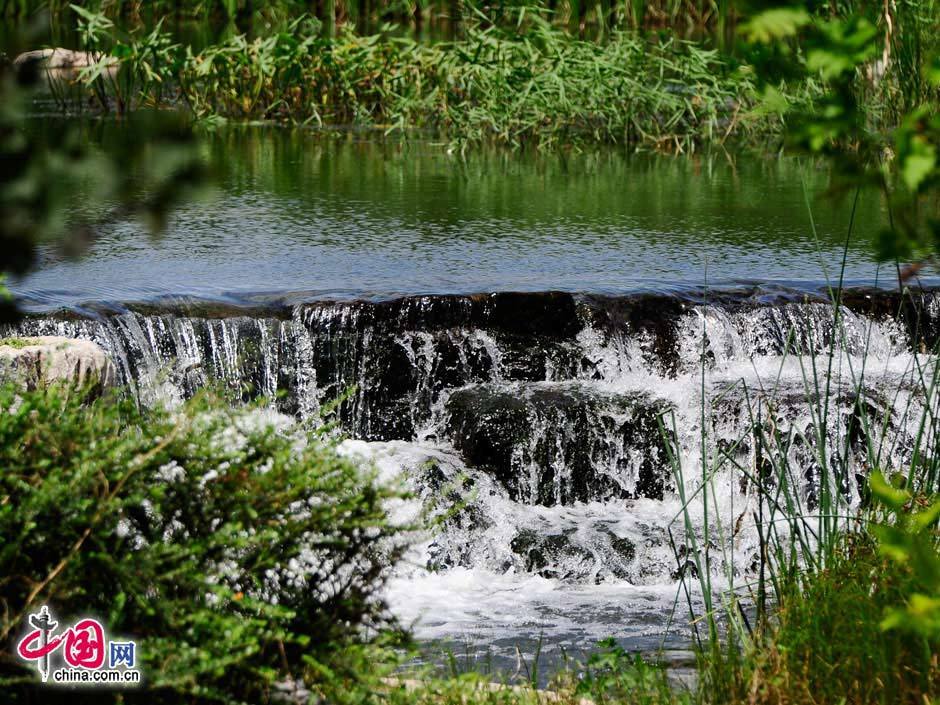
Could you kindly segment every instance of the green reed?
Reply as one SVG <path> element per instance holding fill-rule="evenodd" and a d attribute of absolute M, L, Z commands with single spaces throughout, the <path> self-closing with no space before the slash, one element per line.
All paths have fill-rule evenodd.
<path fill-rule="evenodd" d="M 618 29 L 658 30 L 668 27 L 686 35 L 706 31 L 724 32 L 736 22 L 737 14 L 731 0 L 661 0 L 654 2 L 642 0 L 546 0 L 540 3 L 529 0 L 315 0 L 275 0 L 271 3 L 252 0 L 159 0 L 145 3 L 140 0 L 120 0 L 104 3 L 93 0 L 79 0 L 76 4 L 88 10 L 106 9 L 110 15 L 131 20 L 165 15 L 218 22 L 234 21 L 244 30 L 278 21 L 288 21 L 302 14 L 313 13 L 325 28 L 331 19 L 337 23 L 353 27 L 364 34 L 374 31 L 384 24 L 419 33 L 429 29 L 440 35 L 460 33 L 462 25 L 510 26 L 516 23 L 520 11 L 539 16 L 570 32 L 583 36 L 597 37 Z M 10 16 L 27 16 L 47 8 L 54 18 L 67 16 L 70 4 L 67 0 L 1 0 L 0 13 Z"/>
<path fill-rule="evenodd" d="M 607 0 L 596 6 L 596 31 L 586 32 L 587 7 L 518 4 L 513 0 L 485 5 L 463 4 L 447 30 L 413 38 L 399 25 L 406 20 L 424 28 L 424 5 L 403 6 L 373 22 L 347 14 L 338 0 L 321 0 L 309 6 L 291 2 L 246 4 L 232 0 L 224 5 L 183 3 L 172 13 L 161 7 L 109 3 L 104 11 L 49 5 L 56 24 L 74 26 L 74 44 L 113 56 L 121 63 L 117 74 L 89 68 L 81 77 L 104 108 L 124 112 L 137 106 L 185 103 L 198 118 L 271 121 L 320 127 L 356 127 L 391 132 L 424 131 L 462 149 L 468 144 L 491 142 L 513 146 L 600 143 L 641 145 L 663 151 L 686 152 L 700 144 L 754 138 L 779 140 L 789 117 L 809 114 L 825 93 L 826 83 L 815 76 L 775 86 L 775 100 L 768 103 L 735 39 L 736 10 L 729 2 L 695 3 L 696 11 L 677 1 L 661 5 L 632 2 L 622 8 Z M 933 0 L 901 3 L 889 22 L 883 18 L 887 74 L 874 63 L 857 80 L 858 101 L 873 129 L 888 130 L 912 106 L 936 94 L 923 72 L 938 25 Z M 227 28 L 203 47 L 182 42 L 175 18 L 187 10 L 203 12 L 203 21 L 217 11 L 227 15 L 250 12 L 251 22 L 228 20 Z M 722 27 L 694 41 L 678 39 L 702 22 Z M 380 12 L 371 0 L 359 3 L 362 12 Z M 645 33 L 650 27 L 670 27 L 668 31 Z M 858 8 L 846 7 L 833 12 L 851 13 Z M 451 41 L 425 41 L 446 35 Z"/>
<path fill-rule="evenodd" d="M 883 529 L 885 515 L 873 500 L 866 475 L 888 475 L 911 501 L 910 512 L 930 505 L 940 493 L 940 417 L 938 413 L 940 362 L 937 345 L 927 354 L 922 299 L 916 290 L 904 287 L 893 318 L 903 323 L 915 354 L 889 390 L 872 390 L 872 322 L 861 340 L 850 341 L 843 298 L 845 256 L 836 280 L 827 279 L 832 319 L 819 330 L 809 318 L 788 332 L 776 374 L 750 389 L 744 380 L 717 391 L 708 387 L 708 339 L 702 323 L 700 476 L 692 484 L 678 446 L 667 453 L 682 506 L 673 542 L 700 654 L 701 683 L 699 697 L 704 702 L 800 702 L 804 697 L 821 702 L 917 702 L 938 685 L 938 633 L 886 630 L 881 619 L 918 590 L 935 589 L 904 563 L 905 555 L 891 563 L 877 547 L 884 531 L 897 538 L 899 529 Z M 740 438 L 720 443 L 711 438 L 723 397 L 736 388 L 741 395 L 748 430 Z M 808 422 L 803 428 L 783 417 L 780 400 L 789 390 L 780 382 L 787 363 L 797 366 Z M 733 558 L 737 533 L 743 520 L 753 520 L 760 544 L 748 575 L 736 574 Z M 715 497 L 719 481 L 745 488 L 752 504 L 725 516 Z M 922 573 L 939 563 L 940 535 L 934 523 L 918 550 L 933 554 Z M 894 466 L 895 451 L 905 442 L 913 446 L 909 462 Z M 662 419 L 666 443 L 676 444 L 675 419 Z M 844 248 L 848 252 L 859 198 L 856 193 Z M 852 500 L 850 471 L 856 474 L 858 502 Z M 916 428 L 913 439 L 904 439 L 905 428 Z M 704 612 L 699 614 L 694 593 L 700 594 Z M 849 414 L 837 402 L 849 399 Z"/>
<path fill-rule="evenodd" d="M 485 142 L 514 146 L 550 146 L 591 142 L 639 145 L 670 151 L 688 151 L 702 143 L 776 132 L 780 127 L 774 116 L 752 116 L 753 87 L 749 76 L 700 44 L 673 39 L 652 41 L 629 34 L 615 34 L 603 44 L 574 39 L 536 18 L 522 34 L 497 29 L 467 30 L 466 38 L 454 43 L 427 45 L 405 38 L 360 37 L 346 32 L 332 41 L 323 38 L 316 20 L 300 17 L 283 32 L 252 39 L 242 33 L 200 51 L 173 42 L 159 29 L 113 41 L 96 37 L 86 48 L 117 56 L 121 66 L 114 78 L 90 68 L 81 77 L 101 98 L 101 104 L 123 112 L 137 105 L 170 105 L 182 100 L 197 118 L 273 121 L 299 125 L 367 128 L 387 133 L 421 131 L 434 134 L 458 147 Z"/>

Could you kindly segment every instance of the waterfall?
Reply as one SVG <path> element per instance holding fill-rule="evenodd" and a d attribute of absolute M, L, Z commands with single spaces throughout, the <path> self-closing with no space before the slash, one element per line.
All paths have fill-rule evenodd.
<path fill-rule="evenodd" d="M 871 464 L 898 468 L 911 458 L 919 409 L 928 403 L 919 380 L 940 331 L 940 299 L 931 291 L 906 299 L 886 291 L 848 291 L 839 310 L 826 301 L 747 290 L 686 297 L 647 295 L 617 297 L 509 293 L 473 296 L 417 296 L 385 301 L 314 302 L 249 311 L 212 306 L 139 307 L 83 316 L 73 312 L 30 316 L 5 334 L 60 335 L 93 340 L 112 354 L 123 382 L 141 404 L 176 403 L 212 381 L 244 400 L 265 396 L 279 412 L 314 420 L 328 402 L 348 394 L 336 411 L 346 452 L 405 473 L 419 498 L 441 518 L 439 528 L 417 549 L 413 562 L 437 575 L 459 576 L 474 571 L 583 585 L 663 586 L 678 579 L 684 547 L 669 544 L 670 524 L 681 511 L 677 482 L 694 491 L 706 466 L 721 454 L 728 468 L 713 479 L 716 510 L 737 538 L 733 553 L 716 561 L 716 571 L 744 576 L 756 561 L 756 533 L 746 530 L 755 501 L 746 470 L 761 470 L 754 425 L 772 430 L 801 474 L 795 480 L 807 507 L 813 507 L 822 482 L 820 451 L 838 471 L 837 490 L 848 505 L 857 505 Z M 831 409 L 825 428 L 810 408 L 824 399 Z"/>

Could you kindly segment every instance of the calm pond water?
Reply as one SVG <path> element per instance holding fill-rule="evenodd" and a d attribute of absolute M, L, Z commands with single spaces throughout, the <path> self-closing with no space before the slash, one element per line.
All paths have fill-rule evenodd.
<path fill-rule="evenodd" d="M 155 240 L 140 222 L 123 219 L 100 226 L 98 240 L 82 260 L 66 260 L 52 247 L 45 248 L 37 270 L 12 284 L 37 309 L 92 301 L 136 301 L 179 295 L 238 300 L 290 293 L 295 298 L 385 297 L 421 293 L 469 293 L 498 290 L 556 290 L 609 293 L 757 283 L 814 289 L 838 273 L 852 202 L 835 202 L 824 196 L 830 175 L 818 165 L 799 160 L 719 153 L 679 157 L 601 153 L 519 156 L 503 152 L 477 154 L 463 159 L 432 143 L 375 142 L 353 135 L 326 137 L 310 130 L 229 128 L 206 136 L 205 151 L 218 176 L 214 192 L 175 211 L 164 234 Z M 877 196 L 862 196 L 847 260 L 847 280 L 856 284 L 891 283 L 891 268 L 875 268 L 870 241 L 885 219 Z M 84 126 L 89 142 L 107 145 L 114 123 L 97 122 Z M 819 239 L 813 235 L 807 201 L 811 204 Z M 44 120 L 42 129 L 56 129 L 56 120 Z"/>

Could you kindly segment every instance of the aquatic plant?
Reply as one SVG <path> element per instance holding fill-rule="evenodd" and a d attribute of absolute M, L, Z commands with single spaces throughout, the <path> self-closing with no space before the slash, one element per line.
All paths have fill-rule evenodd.
<path fill-rule="evenodd" d="M 574 38 L 535 12 L 519 11 L 516 24 L 491 23 L 481 14 L 452 42 L 431 44 L 387 34 L 366 36 L 325 28 L 323 22 L 299 13 L 251 34 L 234 32 L 200 50 L 175 42 L 157 21 L 152 29 L 119 30 L 106 15 L 75 6 L 78 36 L 87 50 L 115 57 L 121 64 L 116 72 L 100 64 L 83 70 L 82 79 L 104 106 L 122 112 L 138 106 L 185 101 L 198 117 L 280 121 L 298 124 L 368 127 L 387 131 L 430 130 L 459 145 L 488 141 L 512 145 L 599 142 L 638 144 L 677 151 L 691 149 L 695 144 L 751 136 L 778 136 L 789 123 L 808 145 L 833 136 L 820 130 L 846 130 L 846 118 L 863 125 L 887 128 L 902 122 L 903 112 L 887 108 L 934 95 L 922 39 L 934 25 L 915 12 L 891 33 L 881 32 L 867 18 L 820 20 L 805 12 L 775 23 L 775 15 L 746 16 L 740 28 L 748 41 L 739 58 L 669 34 L 647 36 L 610 29 L 601 43 Z M 797 52 L 779 57 L 760 48 L 768 42 L 779 42 L 808 25 L 815 28 L 808 62 Z M 825 112 L 815 106 L 839 80 L 846 85 L 836 93 L 856 106 L 842 118 L 807 119 Z M 880 42 L 899 44 L 890 65 L 870 64 L 867 70 L 882 72 L 877 79 L 863 77 L 857 66 L 872 61 Z M 842 45 L 862 42 L 842 63 L 832 63 Z M 855 26 L 856 35 L 833 28 Z M 906 80 L 909 69 L 922 79 Z"/>
<path fill-rule="evenodd" d="M 674 151 L 693 149 L 695 144 L 768 129 L 775 118 L 757 123 L 747 115 L 752 83 L 747 73 L 722 59 L 716 51 L 679 40 L 652 41 L 620 33 L 602 45 L 570 38 L 538 20 L 523 38 L 493 28 L 469 31 L 466 39 L 452 45 L 423 45 L 407 39 L 383 40 L 346 34 L 331 42 L 320 38 L 317 24 L 300 17 L 284 32 L 252 39 L 242 34 L 199 52 L 172 45 L 155 31 L 142 38 L 132 35 L 119 42 L 98 41 L 88 48 L 117 56 L 122 63 L 116 79 L 104 83 L 99 71 L 87 69 L 81 78 L 97 90 L 105 89 L 116 109 L 125 110 L 136 104 L 159 102 L 170 82 L 198 119 L 278 120 L 295 124 L 368 127 L 388 133 L 430 130 L 459 146 L 481 142 L 543 146 L 590 142 L 637 144 Z M 136 78 L 153 74 L 160 80 Z"/>
<path fill-rule="evenodd" d="M 137 0 L 121 0 L 103 5 L 113 17 L 134 18 L 169 16 L 195 18 L 223 23 L 235 22 L 244 29 L 273 22 L 286 21 L 312 10 L 325 28 L 331 16 L 334 22 L 354 26 L 363 34 L 385 25 L 405 30 L 451 32 L 459 31 L 462 24 L 511 25 L 517 22 L 521 13 L 532 16 L 540 16 L 573 33 L 596 35 L 619 29 L 657 30 L 669 27 L 686 34 L 703 30 L 722 32 L 732 27 L 737 16 L 730 0 L 711 0 L 704 2 L 693 0 L 631 0 L 623 3 L 606 0 L 550 0 L 534 2 L 529 0 L 368 0 L 309 3 L 302 0 L 278 0 L 261 4 L 250 0 L 161 0 L 151 3 L 142 3 Z M 99 3 L 82 0 L 74 4 L 66 0 L 5 0 L 0 6 L 0 14 L 11 16 L 29 15 L 46 6 L 55 18 L 67 15 L 70 6 L 76 5 L 85 9 L 98 9 Z"/>
<path fill-rule="evenodd" d="M 115 0 L 105 3 L 87 0 L 2 0 L 0 14 L 22 18 L 47 9 L 55 23 L 60 23 L 74 5 L 92 11 L 103 9 L 112 17 L 126 23 L 154 23 L 164 16 L 176 21 L 195 20 L 216 26 L 235 25 L 239 31 L 253 32 L 266 27 L 284 26 L 301 14 L 312 13 L 325 28 L 331 17 L 337 27 L 354 27 L 360 35 L 387 30 L 400 35 L 412 30 L 418 37 L 455 39 L 464 28 L 499 26 L 510 27 L 521 25 L 529 18 L 539 17 L 570 33 L 583 37 L 605 39 L 612 31 L 629 30 L 645 32 L 668 31 L 687 38 L 707 35 L 718 45 L 733 46 L 735 31 L 754 9 L 751 4 L 720 0 L 508 0 L 339 0 L 332 1 L 280 0 L 261 3 L 254 0 L 160 0 L 144 3 L 139 0 Z M 909 24 L 928 26 L 935 13 L 935 0 L 907 0 L 902 3 L 891 4 L 855 2 L 812 3 L 806 8 L 818 17 L 829 18 L 864 12 L 873 19 L 888 8 L 895 28 Z"/>
<path fill-rule="evenodd" d="M 171 13 L 151 10 L 147 20 L 115 22 L 113 5 L 102 12 L 77 5 L 53 9 L 58 23 L 75 24 L 76 37 L 86 50 L 112 56 L 121 64 L 118 72 L 101 63 L 83 70 L 82 79 L 104 109 L 122 112 L 144 105 L 164 105 L 184 100 L 200 118 L 278 121 L 336 127 L 367 127 L 385 131 L 430 130 L 459 147 L 488 140 L 509 145 L 600 142 L 640 144 L 660 149 L 687 150 L 704 141 L 717 142 L 751 136 L 778 137 L 786 125 L 806 127 L 806 143 L 829 139 L 822 130 L 843 130 L 852 119 L 876 134 L 904 123 L 904 114 L 938 94 L 930 76 L 929 37 L 938 30 L 931 3 L 910 4 L 884 15 L 854 8 L 751 15 L 726 3 L 695 4 L 696 12 L 675 1 L 661 7 L 654 3 L 631 3 L 620 16 L 658 18 L 668 27 L 692 16 L 721 26 L 722 41 L 683 41 L 681 31 L 645 34 L 601 23 L 603 41 L 580 40 L 551 20 L 557 11 L 536 6 L 463 7 L 466 20 L 451 42 L 429 43 L 400 36 L 388 26 L 371 36 L 352 33 L 353 23 L 364 33 L 373 25 L 356 21 L 334 26 L 291 2 L 262 8 L 236 3 L 218 5 L 228 13 L 275 13 L 244 32 L 233 26 L 201 48 L 180 42 L 165 29 Z M 840 81 L 846 86 L 837 93 L 856 107 L 839 119 L 823 117 L 826 91 Z M 778 49 L 810 26 L 811 51 Z M 729 28 L 737 27 L 746 41 L 738 47 Z M 616 10 L 600 3 L 596 9 L 601 17 Z M 839 64 L 840 46 L 851 53 Z M 214 6 L 199 4 L 199 11 L 211 12 Z M 59 91 L 64 103 L 71 93 Z"/>

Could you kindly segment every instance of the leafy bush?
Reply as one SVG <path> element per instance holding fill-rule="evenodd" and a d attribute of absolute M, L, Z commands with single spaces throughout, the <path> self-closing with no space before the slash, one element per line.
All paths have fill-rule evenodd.
<path fill-rule="evenodd" d="M 848 534 L 826 570 L 797 576 L 777 605 L 767 644 L 760 644 L 741 673 L 740 696 L 755 704 L 810 702 L 821 703 L 927 703 L 940 686 L 940 670 L 936 659 L 938 640 L 898 630 L 883 631 L 882 617 L 916 588 L 916 580 L 904 566 L 880 555 L 869 533 Z"/>
<path fill-rule="evenodd" d="M 889 483 L 880 472 L 874 472 L 870 480 L 872 494 L 886 511 L 892 521 L 871 526 L 872 533 L 878 538 L 881 553 L 907 569 L 911 583 L 909 593 L 903 596 L 905 605 L 886 608 L 886 616 L 881 626 L 886 630 L 900 630 L 940 642 L 940 532 L 937 525 L 940 517 L 940 500 L 935 496 L 915 497 L 906 489 L 903 477 L 893 484 Z"/>
<path fill-rule="evenodd" d="M 106 622 L 111 634 L 137 639 L 145 686 L 122 695 L 148 702 L 170 699 L 261 702 L 278 681 L 303 678 L 308 688 L 326 690 L 334 683 L 355 682 L 364 649 L 377 649 L 376 632 L 382 628 L 384 642 L 397 633 L 378 593 L 404 546 L 403 532 L 388 521 L 383 507 L 397 492 L 383 488 L 351 461 L 339 457 L 325 440 L 283 432 L 259 409 L 229 410 L 210 394 L 202 394 L 177 411 L 140 412 L 127 402 L 109 398 L 83 406 L 78 396 L 53 389 L 19 395 L 9 386 L 0 388 L 0 610 L 3 649 L 9 649 L 24 627 L 26 615 L 47 603 L 62 618 L 94 613 Z M 5 694 L 26 699 L 35 694 L 35 678 L 6 650 L 0 656 Z M 57 691 L 42 690 L 43 703 Z M 370 654 L 373 670 L 377 651 Z"/>
<path fill-rule="evenodd" d="M 779 105 L 789 123 L 788 141 L 801 151 L 830 158 L 836 168 L 835 193 L 877 187 L 888 209 L 890 227 L 881 232 L 878 245 L 879 260 L 935 259 L 940 242 L 940 114 L 936 108 L 940 99 L 940 59 L 935 46 L 936 33 L 940 27 L 940 16 L 931 4 L 911 3 L 860 5 L 843 17 L 821 19 L 788 2 L 772 2 L 742 27 L 751 41 L 758 82 L 769 105 Z M 788 106 L 775 91 L 782 75 L 796 81 L 819 80 L 823 92 L 813 106 Z M 905 273 L 901 280 L 918 272 L 920 262 Z"/>

